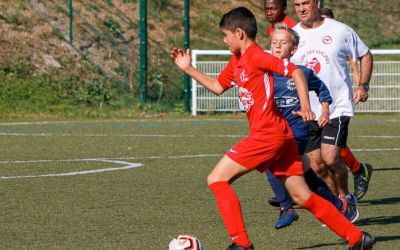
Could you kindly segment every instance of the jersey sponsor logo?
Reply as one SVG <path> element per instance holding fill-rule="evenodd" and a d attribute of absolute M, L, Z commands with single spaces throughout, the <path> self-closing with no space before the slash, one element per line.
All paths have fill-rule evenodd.
<path fill-rule="evenodd" d="M 240 78 L 241 82 L 246 82 L 250 79 L 249 78 L 245 73 L 245 70 L 243 69 L 240 75 Z"/>
<path fill-rule="evenodd" d="M 324 136 L 323 138 L 327 140 L 334 140 L 337 138 L 329 136 Z"/>
<path fill-rule="evenodd" d="M 328 44 L 332 43 L 332 37 L 328 36 L 324 36 L 322 39 L 322 41 L 324 44 Z"/>
<path fill-rule="evenodd" d="M 254 99 L 252 97 L 252 93 L 245 88 L 243 87 L 239 87 L 239 95 L 241 106 L 240 108 L 245 111 L 247 112 L 251 107 L 254 103 Z"/>
<path fill-rule="evenodd" d="M 315 57 L 312 58 L 312 59 L 306 62 L 305 66 L 311 69 L 317 74 L 319 73 L 321 69 L 321 65 L 317 58 Z"/>
<path fill-rule="evenodd" d="M 294 81 L 291 77 L 286 83 L 286 86 L 288 90 L 293 91 L 296 89 Z"/>
<path fill-rule="evenodd" d="M 290 96 L 283 96 L 279 97 L 275 97 L 274 99 L 276 104 L 278 108 L 284 108 L 288 107 L 295 106 L 297 105 L 299 101 L 298 98 Z"/>

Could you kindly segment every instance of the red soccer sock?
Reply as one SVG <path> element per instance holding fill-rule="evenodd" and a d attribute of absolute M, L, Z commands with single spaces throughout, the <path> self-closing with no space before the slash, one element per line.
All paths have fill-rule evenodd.
<path fill-rule="evenodd" d="M 234 243 L 244 247 L 250 247 L 251 243 L 249 240 L 243 220 L 240 203 L 234 191 L 228 183 L 224 181 L 219 181 L 211 184 L 209 187 L 216 199 L 216 203 L 225 226 L 232 240 L 232 243 Z"/>
<path fill-rule="evenodd" d="M 347 145 L 341 150 L 340 155 L 340 156 L 344 161 L 347 166 L 348 166 L 352 173 L 354 173 L 358 171 L 360 167 L 360 162 L 357 161 L 357 160 Z"/>
<path fill-rule="evenodd" d="M 346 239 L 351 246 L 354 246 L 360 240 L 362 236 L 362 232 L 355 226 L 348 221 L 332 204 L 320 197 L 313 192 L 310 198 L 301 206 L 308 210 L 320 221 L 325 224 L 333 231 L 342 238 Z"/>

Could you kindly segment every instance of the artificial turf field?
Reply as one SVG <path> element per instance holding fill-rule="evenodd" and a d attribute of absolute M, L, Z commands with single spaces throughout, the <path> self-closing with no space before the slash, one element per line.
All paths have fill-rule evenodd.
<path fill-rule="evenodd" d="M 196 235 L 207 250 L 218 250 L 227 248 L 229 240 L 217 211 L 213 197 L 206 184 L 206 176 L 222 155 L 249 130 L 244 115 L 204 116 L 192 118 L 156 118 L 128 120 L 42 121 L 0 121 L 1 168 L 0 191 L 0 249 L 124 249 L 159 250 L 166 249 L 169 241 L 179 233 Z M 349 145 L 358 159 L 372 164 L 375 169 L 369 191 L 359 204 L 360 218 L 355 224 L 376 236 L 378 241 L 374 249 L 400 249 L 400 115 L 362 115 L 358 114 L 351 122 Z M 333 233 L 323 226 L 306 211 L 298 209 L 300 219 L 290 227 L 278 231 L 273 227 L 278 215 L 278 210 L 268 205 L 266 200 L 273 195 L 263 175 L 253 172 L 237 180 L 233 185 L 240 199 L 249 236 L 257 249 L 347 249 L 347 245 Z M 350 173 L 349 182 L 352 191 L 353 180 Z"/>

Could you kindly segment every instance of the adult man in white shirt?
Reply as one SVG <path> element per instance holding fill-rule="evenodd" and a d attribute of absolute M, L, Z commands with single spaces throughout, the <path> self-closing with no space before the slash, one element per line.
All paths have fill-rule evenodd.
<path fill-rule="evenodd" d="M 310 139 L 307 151 L 313 168 L 328 185 L 333 193 L 337 193 L 341 200 L 354 208 L 356 213 L 356 198 L 348 191 L 347 172 L 345 165 L 340 157 L 340 149 L 346 145 L 350 118 L 354 115 L 354 105 L 360 101 L 366 101 L 368 97 L 368 85 L 372 71 L 372 56 L 368 48 L 354 31 L 346 25 L 335 20 L 322 18 L 319 11 L 319 0 L 294 0 L 295 11 L 301 21 L 293 29 L 300 35 L 300 42 L 298 48 L 291 61 L 296 64 L 305 65 L 313 69 L 320 79 L 327 85 L 333 100 L 330 106 L 330 124 L 320 129 L 317 124 L 310 125 Z M 353 94 L 347 61 L 350 56 L 354 61 L 360 60 L 360 81 Z M 311 100 L 317 120 L 320 115 L 319 102 Z"/>

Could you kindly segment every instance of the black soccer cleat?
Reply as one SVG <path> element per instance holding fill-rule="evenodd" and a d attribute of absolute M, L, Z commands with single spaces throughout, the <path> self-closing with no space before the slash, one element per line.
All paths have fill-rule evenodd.
<path fill-rule="evenodd" d="M 229 250 L 254 250 L 254 246 L 252 245 L 248 248 L 243 247 L 236 244 L 232 244 L 226 249 Z"/>
<path fill-rule="evenodd" d="M 276 197 L 272 197 L 268 199 L 268 203 L 272 206 L 276 207 L 280 207 L 280 203 L 277 201 Z"/>
<path fill-rule="evenodd" d="M 362 236 L 359 242 L 354 246 L 349 248 L 349 250 L 363 250 L 372 249 L 373 246 L 375 242 L 375 238 L 368 233 L 366 232 L 362 232 Z"/>
<path fill-rule="evenodd" d="M 360 163 L 360 169 L 355 173 L 353 173 L 354 181 L 354 195 L 358 198 L 356 199 L 361 200 L 365 195 L 367 193 L 370 180 L 373 171 L 373 167 L 369 164 L 364 163 Z"/>
<path fill-rule="evenodd" d="M 268 199 L 269 206 L 270 205 L 276 207 L 280 207 L 280 202 L 275 198 L 277 197 L 272 197 Z M 297 204 L 292 201 L 291 204 L 293 206 Z"/>

